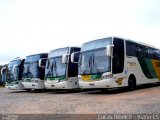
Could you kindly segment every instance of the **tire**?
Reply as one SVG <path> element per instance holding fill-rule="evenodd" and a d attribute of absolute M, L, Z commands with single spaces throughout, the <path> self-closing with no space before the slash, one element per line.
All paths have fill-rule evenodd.
<path fill-rule="evenodd" d="M 130 76 L 128 82 L 128 86 L 129 90 L 132 90 L 130 91 L 135 90 L 136 86 L 136 80 L 134 76 Z"/>

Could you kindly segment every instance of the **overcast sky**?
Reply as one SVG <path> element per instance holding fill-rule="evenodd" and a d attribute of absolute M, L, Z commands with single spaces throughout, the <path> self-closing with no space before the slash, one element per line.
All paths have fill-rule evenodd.
<path fill-rule="evenodd" d="M 0 53 L 0 64 L 6 63 L 18 56 L 23 58 L 27 55 L 33 54 L 41 52 L 48 52 L 53 49 L 69 46 L 80 46 L 84 42 L 110 36 L 118 36 L 144 42 L 155 46 L 160 48 L 160 0 L 0 0 L 0 46 L 1 44 Z"/>

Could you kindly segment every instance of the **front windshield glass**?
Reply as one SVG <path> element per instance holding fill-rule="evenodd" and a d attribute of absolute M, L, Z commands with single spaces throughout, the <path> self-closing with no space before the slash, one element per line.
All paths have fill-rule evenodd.
<path fill-rule="evenodd" d="M 21 60 L 15 60 L 10 62 L 8 67 L 10 68 L 14 66 L 15 65 L 19 65 L 21 62 Z"/>
<path fill-rule="evenodd" d="M 51 58 L 61 56 L 64 54 L 68 54 L 69 52 L 69 47 L 64 47 L 66 48 L 61 48 L 50 51 L 49 56 L 48 54 L 48 58 Z"/>
<path fill-rule="evenodd" d="M 92 51 L 81 53 L 80 58 L 79 70 L 79 74 L 92 74 L 101 73 L 105 72 L 110 71 L 111 67 L 110 64 L 111 66 L 110 61 L 111 63 L 110 58 L 111 57 L 106 56 L 106 49 L 103 49 L 99 50 Z"/>
<path fill-rule="evenodd" d="M 106 72 L 111 70 L 111 61 L 110 56 L 109 58 L 106 54 L 106 47 L 107 45 L 111 45 L 112 43 L 112 38 L 104 38 L 102 39 L 96 40 L 88 42 L 83 44 L 81 50 L 79 65 L 79 74 L 94 74 Z"/>
<path fill-rule="evenodd" d="M 33 55 L 31 56 L 27 56 L 25 60 L 24 67 L 23 78 L 39 78 L 39 73 L 38 69 L 39 65 L 38 67 L 38 62 L 40 58 L 40 55 Z"/>
<path fill-rule="evenodd" d="M 40 59 L 40 55 L 30 55 L 32 56 L 27 56 L 25 60 L 25 63 L 29 63 L 38 61 Z"/>
<path fill-rule="evenodd" d="M 80 61 L 79 70 L 80 74 L 87 74 L 91 73 L 91 60 L 92 52 L 84 52 L 86 53 L 82 53 L 80 56 Z"/>
<path fill-rule="evenodd" d="M 24 65 L 24 69 L 23 78 L 39 78 L 38 66 L 38 62 L 33 62 L 35 63 L 25 63 Z"/>
<path fill-rule="evenodd" d="M 10 81 L 14 80 L 18 80 L 19 72 L 19 67 L 17 66 L 13 67 L 15 68 L 12 67 L 8 68 L 7 80 L 12 80 Z"/>
<path fill-rule="evenodd" d="M 14 60 L 14 61 L 12 61 L 9 63 L 9 66 L 8 66 L 7 80 L 11 81 L 18 80 L 18 76 L 19 76 L 19 66 L 17 66 L 17 65 L 20 65 L 21 62 L 21 60 Z M 16 65 L 16 66 L 15 65 Z M 15 66 L 15 67 L 14 67 Z"/>
<path fill-rule="evenodd" d="M 102 50 L 93 51 L 93 62 L 92 71 L 93 75 L 95 73 L 101 73 L 105 72 L 110 71 L 111 67 L 110 64 L 111 60 L 110 62 L 110 57 L 106 56 L 106 49 L 100 49 Z"/>
<path fill-rule="evenodd" d="M 62 56 L 60 57 L 50 58 L 47 60 L 46 67 L 45 71 L 46 77 L 57 77 L 66 75 L 66 64 L 63 64 L 62 61 Z"/>

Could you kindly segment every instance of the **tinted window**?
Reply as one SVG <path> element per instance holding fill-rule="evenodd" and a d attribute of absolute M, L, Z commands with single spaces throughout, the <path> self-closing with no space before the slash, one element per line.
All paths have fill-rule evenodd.
<path fill-rule="evenodd" d="M 70 53 L 77 52 L 81 51 L 80 50 L 80 48 L 73 47 L 72 46 L 71 51 Z"/>
<path fill-rule="evenodd" d="M 136 54 L 136 44 L 128 41 L 126 41 L 126 55 L 129 56 L 136 56 L 137 52 Z"/>
<path fill-rule="evenodd" d="M 70 59 L 69 61 L 68 68 L 68 77 L 73 77 L 78 76 L 78 64 L 76 63 L 71 63 Z M 80 52 L 80 48 L 76 47 L 71 47 L 71 49 L 70 53 L 76 52 Z M 76 60 L 77 62 L 79 58 L 79 54 L 78 56 L 77 54 L 75 62 Z"/>
<path fill-rule="evenodd" d="M 113 53 L 113 64 L 112 62 L 113 66 L 113 74 L 118 73 L 119 73 L 123 72 L 124 62 L 124 40 L 116 38 L 115 37 L 113 44 L 114 44 Z"/>
<path fill-rule="evenodd" d="M 151 59 L 156 59 L 156 50 L 152 48 L 148 48 L 148 58 Z"/>
<path fill-rule="evenodd" d="M 142 46 L 137 44 L 136 50 L 137 52 L 137 57 L 142 58 L 146 58 L 146 50 L 145 46 Z"/>
<path fill-rule="evenodd" d="M 156 50 L 156 59 L 160 60 L 160 50 Z"/>

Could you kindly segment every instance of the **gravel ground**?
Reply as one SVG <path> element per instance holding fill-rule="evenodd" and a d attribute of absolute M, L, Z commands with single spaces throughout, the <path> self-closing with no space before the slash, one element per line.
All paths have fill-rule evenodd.
<path fill-rule="evenodd" d="M 138 89 L 134 91 L 128 91 L 124 89 L 112 90 L 105 92 L 107 93 L 102 93 L 102 92 L 98 90 L 86 91 L 81 91 L 72 93 L 52 91 L 42 92 L 35 92 L 17 91 L 13 91 L 7 90 L 4 88 L 0 88 L 0 113 L 3 114 L 7 113 L 12 114 L 67 114 L 114 114 L 144 114 L 142 113 L 149 114 L 160 114 L 160 86 L 158 85 L 151 85 L 151 87 L 145 86 L 136 88 Z"/>

